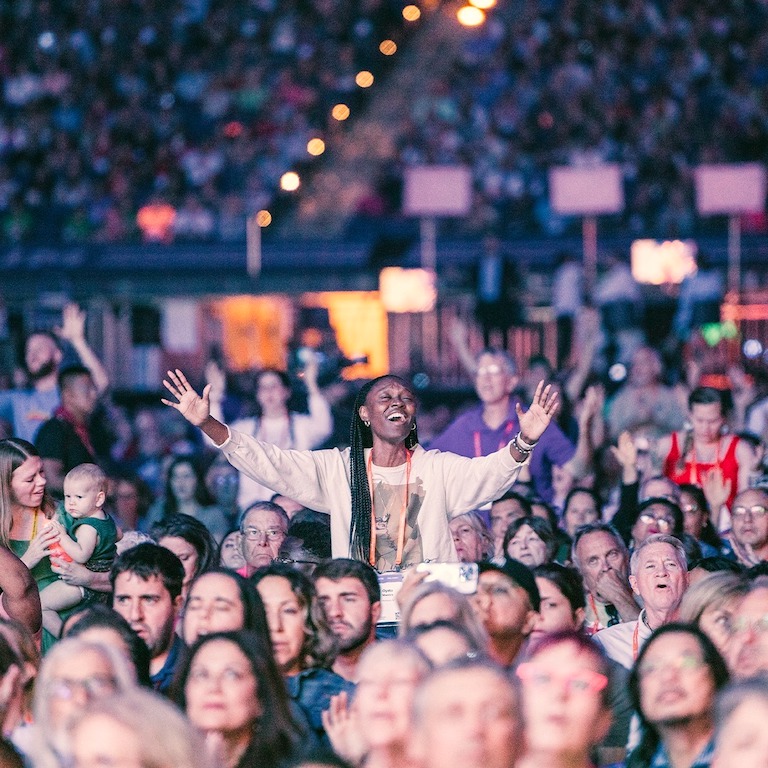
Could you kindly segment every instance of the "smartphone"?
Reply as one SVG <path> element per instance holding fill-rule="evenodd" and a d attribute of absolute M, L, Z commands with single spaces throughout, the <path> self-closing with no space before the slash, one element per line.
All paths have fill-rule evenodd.
<path fill-rule="evenodd" d="M 474 594 L 477 590 L 479 572 L 477 563 L 444 563 L 424 562 L 416 566 L 417 571 L 429 573 L 425 581 L 438 581 L 466 595 Z"/>

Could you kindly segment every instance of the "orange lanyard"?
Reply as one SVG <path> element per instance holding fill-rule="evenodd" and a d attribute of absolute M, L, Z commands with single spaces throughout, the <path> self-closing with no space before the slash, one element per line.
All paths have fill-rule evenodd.
<path fill-rule="evenodd" d="M 508 444 L 509 440 L 509 434 L 512 432 L 514 425 L 512 421 L 508 421 L 505 427 L 502 438 L 500 442 L 497 450 L 500 450 Z M 474 449 L 474 453 L 475 457 L 480 457 L 484 455 L 482 450 L 481 441 L 481 436 L 480 431 L 474 431 L 473 435 Z"/>
<path fill-rule="evenodd" d="M 409 498 L 409 485 L 411 470 L 411 451 L 406 448 L 406 476 L 404 497 L 398 525 L 398 536 L 395 566 L 399 566 L 402 562 L 405 539 L 405 534 L 408 502 Z M 376 563 L 376 523 L 374 489 L 372 465 L 372 449 L 367 460 L 367 474 L 372 506 L 371 513 L 371 534 L 369 560 L 371 565 L 375 567 Z"/>
<path fill-rule="evenodd" d="M 590 605 L 592 611 L 595 617 L 590 634 L 595 634 L 599 631 L 600 627 L 600 622 L 598 614 L 598 610 L 593 596 L 591 592 L 588 592 L 588 598 Z"/>
<path fill-rule="evenodd" d="M 639 617 L 636 626 L 633 633 L 632 647 L 632 651 L 633 661 L 637 659 L 638 654 L 639 650 L 639 636 L 640 620 Z"/>

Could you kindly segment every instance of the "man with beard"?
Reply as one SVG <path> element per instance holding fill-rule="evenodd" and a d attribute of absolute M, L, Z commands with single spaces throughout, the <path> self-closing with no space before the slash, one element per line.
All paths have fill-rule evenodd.
<path fill-rule="evenodd" d="M 724 661 L 708 637 L 697 628 L 689 625 L 672 623 L 664 626 L 654 632 L 640 653 L 629 683 L 633 703 L 643 724 L 643 734 L 639 743 L 626 762 L 628 768 L 651 765 L 655 768 L 709 768 L 713 756 L 715 723 L 713 711 L 716 693 L 728 682 L 728 672 Z"/>
<path fill-rule="evenodd" d="M 33 442 L 40 425 L 52 415 L 60 401 L 57 378 L 63 355 L 58 340 L 68 343 L 91 374 L 98 393 L 105 391 L 109 382 L 106 372 L 85 338 L 85 315 L 76 304 L 68 304 L 63 310 L 61 327 L 56 329 L 56 337 L 46 332 L 33 332 L 26 340 L 24 361 L 30 387 L 0 392 L 0 420 L 8 422 L 14 436 Z"/>
<path fill-rule="evenodd" d="M 184 578 L 184 569 L 180 559 L 169 550 L 152 543 L 143 543 L 126 551 L 115 560 L 110 576 L 113 590 L 113 609 L 126 619 L 132 628 L 146 643 L 150 652 L 150 675 L 153 689 L 165 694 L 170 687 L 184 644 L 174 630 L 177 618 L 182 605 L 181 591 Z"/>
<path fill-rule="evenodd" d="M 339 653 L 332 667 L 333 671 L 347 680 L 357 683 L 357 668 L 359 659 L 366 648 L 375 642 L 376 623 L 381 613 L 380 589 L 376 572 L 367 564 L 356 560 L 340 558 L 326 561 L 318 565 L 313 574 L 317 604 L 325 621 L 337 640 Z"/>

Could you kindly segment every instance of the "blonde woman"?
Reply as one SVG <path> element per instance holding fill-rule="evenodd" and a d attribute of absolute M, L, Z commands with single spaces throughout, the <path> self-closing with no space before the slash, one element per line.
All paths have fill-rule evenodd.
<path fill-rule="evenodd" d="M 90 704 L 75 720 L 70 731 L 73 764 L 74 768 L 102 768 L 106 765 L 119 765 L 124 768 L 209 768 L 208 758 L 200 736 L 180 711 L 172 704 L 157 694 L 140 689 L 133 689 Z"/>

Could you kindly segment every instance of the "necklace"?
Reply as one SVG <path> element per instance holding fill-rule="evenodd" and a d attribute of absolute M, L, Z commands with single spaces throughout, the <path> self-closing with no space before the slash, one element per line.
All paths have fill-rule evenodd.
<path fill-rule="evenodd" d="M 30 539 L 31 540 L 35 538 L 37 532 L 38 520 L 38 515 L 39 511 L 37 508 L 34 513 L 32 531 Z"/>
<path fill-rule="evenodd" d="M 370 564 L 375 567 L 376 559 L 376 530 L 385 530 L 390 514 L 378 519 L 375 514 L 375 496 L 373 476 L 372 449 L 368 455 L 367 468 L 367 475 L 371 499 L 371 534 L 369 558 Z M 409 495 L 409 487 L 411 468 L 411 451 L 406 448 L 406 475 L 404 496 L 399 518 L 398 529 L 397 549 L 395 563 L 398 568 L 402 562 L 405 539 L 406 520 Z"/>
<path fill-rule="evenodd" d="M 701 486 L 701 479 L 699 476 L 699 464 L 697 456 L 696 444 L 694 440 L 692 448 L 692 463 L 689 475 L 689 482 Z M 718 437 L 714 462 L 712 462 L 715 468 L 720 469 L 720 461 L 721 439 Z M 703 465 L 706 462 L 702 462 Z"/>

